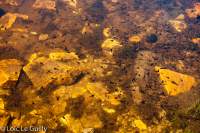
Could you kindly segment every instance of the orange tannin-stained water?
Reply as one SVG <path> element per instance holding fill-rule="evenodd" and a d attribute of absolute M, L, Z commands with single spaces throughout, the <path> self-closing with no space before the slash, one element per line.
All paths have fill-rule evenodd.
<path fill-rule="evenodd" d="M 0 0 L 0 128 L 1 132 L 27 132 L 50 133 L 162 133 L 166 132 L 185 133 L 196 133 L 200 132 L 200 55 L 200 2 L 197 0 Z"/>

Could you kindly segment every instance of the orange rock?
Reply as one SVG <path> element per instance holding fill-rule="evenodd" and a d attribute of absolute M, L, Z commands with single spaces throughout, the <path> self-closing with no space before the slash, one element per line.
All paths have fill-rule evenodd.
<path fill-rule="evenodd" d="M 130 37 L 129 36 L 129 41 L 133 43 L 138 43 L 142 40 L 141 39 L 138 35 L 134 35 Z"/>
<path fill-rule="evenodd" d="M 191 9 L 187 9 L 186 11 L 187 15 L 191 18 L 195 18 L 200 15 L 200 3 L 195 3 L 194 6 L 195 7 Z"/>
<path fill-rule="evenodd" d="M 200 45 L 200 38 L 193 38 L 192 41 L 193 43 L 198 44 Z"/>

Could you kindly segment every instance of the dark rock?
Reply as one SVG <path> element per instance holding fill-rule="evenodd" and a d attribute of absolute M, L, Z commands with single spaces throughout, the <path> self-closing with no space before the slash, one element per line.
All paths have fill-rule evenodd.
<path fill-rule="evenodd" d="M 5 16 L 6 11 L 4 11 L 4 10 L 0 8 L 0 16 L 1 18 L 4 14 Z"/>
<path fill-rule="evenodd" d="M 158 40 L 158 38 L 156 34 L 151 34 L 146 37 L 146 41 L 149 43 L 156 43 Z"/>

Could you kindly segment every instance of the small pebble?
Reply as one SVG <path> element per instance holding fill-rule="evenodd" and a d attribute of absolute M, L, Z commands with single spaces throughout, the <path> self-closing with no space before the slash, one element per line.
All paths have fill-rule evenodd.
<path fill-rule="evenodd" d="M 39 33 L 31 31 L 30 34 L 35 35 L 37 35 Z"/>
<path fill-rule="evenodd" d="M 48 39 L 48 34 L 41 34 L 39 37 L 40 42 L 41 41 L 44 41 Z"/>

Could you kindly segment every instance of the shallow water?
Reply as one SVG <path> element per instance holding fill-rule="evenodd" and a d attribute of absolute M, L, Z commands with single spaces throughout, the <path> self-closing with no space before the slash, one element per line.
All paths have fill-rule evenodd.
<path fill-rule="evenodd" d="M 28 132 L 34 131 L 29 126 L 38 127 L 40 133 L 45 132 L 43 127 L 49 128 L 46 132 L 73 133 L 88 133 L 92 132 L 107 133 L 122 133 L 151 132 L 161 133 L 165 132 L 196 133 L 200 132 L 200 90 L 199 83 L 200 73 L 199 69 L 200 63 L 200 23 L 199 19 L 200 13 L 200 3 L 196 0 L 100 0 L 0 0 L 0 107 L 0 127 L 7 127 L 7 132 L 13 132 L 10 128 L 23 127 L 24 131 L 28 126 Z"/>

